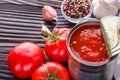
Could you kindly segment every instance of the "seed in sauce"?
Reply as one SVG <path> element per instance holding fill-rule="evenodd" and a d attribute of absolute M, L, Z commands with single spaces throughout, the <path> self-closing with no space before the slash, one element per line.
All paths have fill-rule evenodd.
<path fill-rule="evenodd" d="M 70 44 L 71 49 L 75 55 L 76 54 L 79 55 L 81 59 L 91 62 L 98 62 L 105 61 L 108 57 L 107 51 L 103 37 L 101 30 L 99 25 L 95 24 L 91 24 L 93 25 L 85 25 L 81 27 L 80 27 L 75 31 L 71 37 Z"/>

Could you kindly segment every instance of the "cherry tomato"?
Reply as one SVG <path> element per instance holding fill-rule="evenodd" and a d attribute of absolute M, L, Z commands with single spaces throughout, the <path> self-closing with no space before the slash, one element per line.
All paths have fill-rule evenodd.
<path fill-rule="evenodd" d="M 32 80 L 70 80 L 70 76 L 68 70 L 61 64 L 57 62 L 48 62 L 46 63 L 35 70 L 32 76 Z"/>
<path fill-rule="evenodd" d="M 21 43 L 17 45 L 14 47 L 13 48 L 9 53 L 8 58 L 8 65 L 12 73 L 19 78 L 27 78 L 31 77 L 32 74 L 34 70 L 44 63 L 45 60 L 43 50 L 42 52 L 42 48 L 34 43 L 30 42 L 24 42 L 22 43 Z"/>
<path fill-rule="evenodd" d="M 45 43 L 45 48 L 44 49 L 46 54 L 52 61 L 56 61 L 62 63 L 69 61 L 68 60 L 68 55 L 69 55 L 66 43 L 66 40 L 70 30 L 69 28 L 59 28 L 55 29 L 52 33 L 53 34 L 49 34 L 47 39 Z"/>

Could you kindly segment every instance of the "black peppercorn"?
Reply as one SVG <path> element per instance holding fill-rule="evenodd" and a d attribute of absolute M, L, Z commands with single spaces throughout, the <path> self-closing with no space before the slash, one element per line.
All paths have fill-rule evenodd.
<path fill-rule="evenodd" d="M 88 0 L 66 0 L 63 7 L 63 10 L 66 15 L 72 18 L 76 18 L 74 19 L 84 17 L 90 13 L 90 4 Z"/>

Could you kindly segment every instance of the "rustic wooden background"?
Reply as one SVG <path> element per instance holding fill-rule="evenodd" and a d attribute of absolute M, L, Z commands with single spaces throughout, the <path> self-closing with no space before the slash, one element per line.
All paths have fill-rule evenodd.
<path fill-rule="evenodd" d="M 41 27 L 41 23 L 42 23 L 49 27 L 50 31 L 51 30 L 54 28 L 55 24 L 50 22 L 45 21 L 42 16 L 41 11 L 44 5 L 48 5 L 54 7 L 56 10 L 58 15 L 59 27 L 67 27 L 71 28 L 76 24 L 73 24 L 65 20 L 62 15 L 60 9 L 60 5 L 62 1 L 63 0 L 39 0 L 39 6 L 33 6 L 25 4 L 19 5 L 12 4 L 6 3 L 0 3 L 0 80 L 21 80 L 17 78 L 10 72 L 10 71 L 8 67 L 7 61 L 7 57 L 9 52 L 12 47 L 21 42 L 27 41 L 31 41 L 39 45 L 43 48 L 44 48 L 44 42 L 42 38 L 40 37 L 41 33 L 40 31 L 42 26 Z M 30 80 L 29 78 L 28 80 Z"/>
<path fill-rule="evenodd" d="M 48 22 L 44 20 L 41 13 L 41 9 L 42 9 L 44 5 L 48 5 L 53 6 L 56 10 L 58 14 L 59 22 L 59 27 L 73 27 L 75 24 L 70 23 L 64 19 L 61 13 L 60 8 L 61 1 L 55 1 L 55 2 L 48 0 L 40 0 L 43 2 L 40 5 L 40 6 L 35 7 L 37 6 L 23 5 L 18 5 L 6 3 L 1 3 L 0 6 L 0 80 L 21 80 L 19 79 L 18 79 L 14 76 L 13 76 L 8 67 L 7 61 L 7 57 L 9 52 L 12 47 L 21 42 L 27 41 L 31 41 L 39 45 L 43 48 L 44 48 L 44 42 L 42 38 L 40 37 L 41 33 L 40 31 L 42 26 L 41 27 L 41 23 L 42 23 L 49 27 L 50 30 L 54 29 L 55 23 Z M 48 1 L 48 3 L 44 3 L 47 1 Z M 56 5 L 53 5 L 54 4 Z"/>

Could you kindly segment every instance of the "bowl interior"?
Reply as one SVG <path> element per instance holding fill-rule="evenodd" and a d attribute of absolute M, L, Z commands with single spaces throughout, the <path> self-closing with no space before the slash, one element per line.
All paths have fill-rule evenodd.
<path fill-rule="evenodd" d="M 91 1 L 92 0 L 88 0 L 88 1 L 90 4 L 90 10 L 89 14 L 84 17 L 78 18 L 72 18 L 69 16 L 67 16 L 63 10 L 64 2 L 65 4 L 66 0 L 64 0 L 61 5 L 61 11 L 64 18 L 69 21 L 73 23 L 79 23 L 79 22 L 91 17 L 93 9 L 93 7 Z"/>

